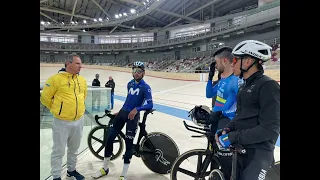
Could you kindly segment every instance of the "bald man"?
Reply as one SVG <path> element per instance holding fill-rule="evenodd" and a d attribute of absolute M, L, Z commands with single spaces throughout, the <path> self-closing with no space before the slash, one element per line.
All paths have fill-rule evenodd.
<path fill-rule="evenodd" d="M 111 111 L 113 109 L 114 105 L 114 93 L 115 83 L 112 77 L 113 76 L 109 76 L 109 80 L 105 85 L 105 87 L 113 88 L 111 90 Z"/>

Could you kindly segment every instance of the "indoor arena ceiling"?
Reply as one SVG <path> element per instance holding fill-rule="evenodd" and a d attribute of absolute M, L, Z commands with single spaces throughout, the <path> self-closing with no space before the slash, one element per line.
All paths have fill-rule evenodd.
<path fill-rule="evenodd" d="M 254 8 L 258 5 L 258 0 L 40 0 L 40 28 L 41 32 L 97 32 L 106 32 L 110 34 L 113 32 L 146 31 L 153 29 L 159 29 L 193 23 L 201 23 L 206 20 L 221 16 L 235 12 L 241 11 L 248 8 Z"/>

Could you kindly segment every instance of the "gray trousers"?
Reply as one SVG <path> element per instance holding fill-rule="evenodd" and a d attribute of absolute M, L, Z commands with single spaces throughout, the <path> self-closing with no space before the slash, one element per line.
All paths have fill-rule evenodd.
<path fill-rule="evenodd" d="M 51 158 L 51 169 L 52 167 L 51 173 L 54 178 L 58 178 L 61 176 L 62 168 L 62 159 L 65 153 L 66 146 L 68 147 L 67 154 L 67 171 L 74 171 L 76 166 L 77 161 L 78 149 L 79 148 L 83 132 L 84 116 L 78 120 L 74 121 L 67 121 L 61 120 L 54 118 L 52 129 L 53 144 Z"/>

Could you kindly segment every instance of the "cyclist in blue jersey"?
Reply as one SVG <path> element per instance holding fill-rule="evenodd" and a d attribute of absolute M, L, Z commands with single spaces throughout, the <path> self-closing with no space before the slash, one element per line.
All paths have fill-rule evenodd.
<path fill-rule="evenodd" d="M 128 93 L 124 105 L 114 119 L 108 132 L 106 143 L 104 159 L 104 164 L 102 168 L 91 176 L 94 178 L 99 178 L 108 174 L 109 172 L 109 167 L 108 167 L 112 153 L 113 149 L 113 142 L 115 138 L 119 133 L 126 123 L 126 135 L 125 137 L 126 151 L 123 158 L 124 160 L 124 164 L 122 173 L 119 180 L 126 180 L 126 176 L 132 156 L 133 141 L 135 137 L 136 132 L 139 120 L 139 112 L 142 110 L 149 110 L 153 108 L 153 104 L 150 86 L 146 83 L 143 79 L 145 72 L 145 67 L 143 62 L 138 61 L 133 64 L 132 70 L 132 74 L 134 79 L 130 81 L 127 85 L 127 89 Z"/>
<path fill-rule="evenodd" d="M 218 83 L 221 78 L 221 74 L 219 71 L 218 78 L 217 80 L 212 82 L 212 87 L 213 87 Z M 216 97 L 216 96 L 213 96 L 212 99 L 212 111 L 215 103 Z M 215 63 L 213 67 L 214 69 L 215 67 Z"/>
<path fill-rule="evenodd" d="M 212 110 L 209 120 L 209 124 L 211 124 L 211 131 L 215 132 L 219 129 L 224 127 L 232 120 L 235 115 L 236 109 L 236 98 L 238 91 L 238 84 L 239 78 L 233 74 L 233 61 L 232 48 L 228 47 L 224 47 L 219 49 L 213 54 L 215 60 L 216 61 L 212 63 L 216 65 L 215 66 L 211 65 L 207 84 L 206 89 L 206 97 L 209 98 L 216 97 L 215 103 Z M 219 159 L 221 163 L 222 169 L 224 173 L 225 179 L 230 179 L 231 172 L 232 166 L 232 153 L 226 153 L 224 149 L 220 151 L 218 151 Z M 221 78 L 218 83 L 214 86 L 212 86 L 212 81 L 214 74 L 215 68 L 217 69 L 220 74 L 221 72 Z"/>

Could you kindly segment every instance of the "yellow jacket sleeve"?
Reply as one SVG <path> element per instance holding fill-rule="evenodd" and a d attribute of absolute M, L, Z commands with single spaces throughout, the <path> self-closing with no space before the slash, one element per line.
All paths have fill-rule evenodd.
<path fill-rule="evenodd" d="M 87 89 L 88 91 L 87 87 L 87 83 L 85 83 L 84 97 L 84 100 L 86 100 L 87 94 Z M 85 80 L 85 82 L 86 82 L 86 81 Z"/>
<path fill-rule="evenodd" d="M 57 88 L 54 80 L 54 76 L 51 77 L 46 81 L 40 97 L 40 99 L 41 103 L 45 106 L 50 110 L 52 105 L 52 100 L 57 90 Z"/>

